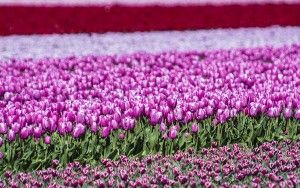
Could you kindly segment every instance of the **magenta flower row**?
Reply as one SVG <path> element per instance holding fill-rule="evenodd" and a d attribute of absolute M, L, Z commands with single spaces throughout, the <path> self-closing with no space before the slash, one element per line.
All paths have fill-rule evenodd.
<path fill-rule="evenodd" d="M 13 142 L 18 134 L 23 139 L 30 137 L 40 138 L 45 134 L 57 132 L 62 135 L 71 134 L 76 138 L 81 137 L 88 130 L 95 132 L 101 131 L 102 137 L 108 137 L 112 131 L 119 129 L 128 131 L 134 129 L 138 119 L 142 117 L 147 117 L 151 125 L 165 124 L 166 128 L 176 122 L 185 123 L 202 120 L 209 117 L 214 117 L 214 124 L 221 124 L 240 113 L 253 116 L 265 115 L 271 117 L 278 117 L 282 115 L 286 118 L 293 118 L 300 119 L 300 46 L 295 45 L 278 48 L 261 48 L 213 51 L 209 52 L 189 52 L 185 53 L 173 52 L 166 52 L 158 54 L 139 53 L 121 56 L 96 56 L 72 57 L 60 59 L 20 60 L 11 60 L 0 64 L 0 134 L 4 134 L 8 141 Z M 169 137 L 176 137 L 176 132 L 174 128 L 170 133 Z M 45 139 L 46 144 L 52 141 L 50 137 Z M 197 130 L 194 126 L 193 131 Z"/>

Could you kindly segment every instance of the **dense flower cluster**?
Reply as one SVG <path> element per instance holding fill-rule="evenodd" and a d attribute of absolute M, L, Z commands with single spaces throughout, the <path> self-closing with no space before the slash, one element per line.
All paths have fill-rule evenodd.
<path fill-rule="evenodd" d="M 163 122 L 167 125 L 177 122 L 187 123 L 195 120 L 200 121 L 213 115 L 215 124 L 223 123 L 242 112 L 250 116 L 264 114 L 270 117 L 278 117 L 282 114 L 287 118 L 300 118 L 300 97 L 298 89 L 300 82 L 299 62 L 300 58 L 300 46 L 294 46 L 275 49 L 269 48 L 245 49 L 227 51 L 176 53 L 164 53 L 157 55 L 139 53 L 122 57 L 102 56 L 89 56 L 81 58 L 72 57 L 64 59 L 51 59 L 15 61 L 0 64 L 0 134 L 4 134 L 9 142 L 13 142 L 18 134 L 22 140 L 32 136 L 38 139 L 43 135 L 57 132 L 62 135 L 72 134 L 75 139 L 81 136 L 89 129 L 94 132 L 100 131 L 103 137 L 108 137 L 115 129 L 131 130 L 135 127 L 137 118 L 146 116 L 152 126 Z M 176 137 L 176 129 L 171 128 L 169 138 Z"/>
<path fill-rule="evenodd" d="M 213 187 L 217 186 L 225 188 L 232 187 L 288 187 L 292 188 L 300 184 L 300 141 L 295 142 L 287 141 L 281 142 L 271 141 L 251 150 L 242 147 L 236 144 L 231 146 L 204 148 L 198 153 L 190 149 L 186 152 L 177 152 L 176 154 L 165 157 L 159 154 L 155 155 L 150 155 L 142 159 L 134 158 L 129 158 L 121 155 L 119 160 L 115 161 L 108 159 L 102 159 L 99 165 L 93 166 L 88 164 L 83 165 L 78 162 L 69 163 L 66 168 L 60 168 L 59 160 L 53 160 L 51 168 L 34 172 L 25 173 L 23 172 L 14 174 L 10 171 L 5 172 L 3 178 L 0 182 L 0 187 L 8 186 L 13 187 L 40 187 L 44 186 L 53 187 L 75 187 L 84 185 L 102 187 L 157 187 L 161 186 L 168 187 L 180 187 L 185 186 L 192 187 L 196 187 L 200 185 L 204 187 Z"/>

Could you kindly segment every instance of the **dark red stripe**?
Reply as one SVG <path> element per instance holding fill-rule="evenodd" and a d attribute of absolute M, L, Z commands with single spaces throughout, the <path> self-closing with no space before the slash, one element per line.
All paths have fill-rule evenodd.
<path fill-rule="evenodd" d="M 261 27 L 273 25 L 280 25 L 284 26 L 291 25 L 295 26 L 300 25 L 300 4 L 266 4 L 264 5 L 254 4 L 252 5 L 235 5 L 213 6 L 176 6 L 172 7 L 156 6 L 135 7 L 131 6 L 113 6 L 109 8 L 93 6 L 87 7 L 45 7 L 23 6 L 0 6 L 0 35 L 19 34 L 29 34 L 68 33 L 91 32 L 124 31 L 138 31 L 161 30 L 181 30 L 190 29 L 225 28 L 230 27 L 234 28 L 241 27 Z"/>

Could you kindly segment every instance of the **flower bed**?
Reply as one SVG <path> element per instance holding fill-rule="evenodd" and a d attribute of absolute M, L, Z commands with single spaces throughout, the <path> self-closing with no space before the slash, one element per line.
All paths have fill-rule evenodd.
<path fill-rule="evenodd" d="M 64 168 L 60 167 L 60 161 L 56 160 L 52 160 L 52 167 L 42 170 L 26 173 L 22 172 L 13 174 L 10 170 L 5 172 L 2 180 L 0 180 L 0 187 L 8 186 L 13 187 L 25 186 L 26 187 L 37 187 L 48 186 L 46 187 L 85 186 L 109 187 L 113 186 L 120 187 L 159 187 L 163 186 L 168 187 L 180 187 L 184 186 L 193 187 L 197 187 L 200 185 L 204 187 L 221 187 L 225 188 L 232 187 L 294 187 L 300 184 L 300 142 L 283 141 L 281 142 L 272 141 L 250 150 L 236 144 L 229 146 L 205 148 L 195 153 L 192 148 L 185 152 L 176 152 L 176 154 L 164 156 L 160 155 L 149 155 L 143 159 L 135 158 L 128 158 L 122 154 L 119 160 L 101 159 L 94 165 L 87 164 L 85 165 L 75 161 L 69 164 Z"/>
<path fill-rule="evenodd" d="M 238 143 L 252 147 L 271 140 L 297 139 L 300 132 L 299 124 L 300 114 L 299 92 L 300 78 L 299 66 L 300 56 L 300 47 L 295 45 L 278 48 L 271 47 L 248 49 L 223 50 L 209 52 L 166 52 L 158 54 L 139 53 L 121 56 L 92 56 L 55 59 L 25 60 L 14 60 L 3 62 L 0 66 L 0 109 L 1 159 L 1 171 L 12 169 L 16 170 L 35 169 L 49 166 L 52 160 L 60 157 L 63 165 L 76 159 L 82 162 L 95 163 L 99 157 L 117 158 L 123 154 L 130 156 L 143 156 L 156 153 L 168 154 L 194 147 L 197 151 L 216 142 L 220 145 Z"/>
<path fill-rule="evenodd" d="M 1 3 L 0 8 L 1 15 L 0 20 L 0 35 L 27 34 L 77 33 L 111 32 L 128 32 L 139 31 L 162 30 L 176 30 L 199 29 L 224 28 L 255 27 L 266 27 L 274 25 L 289 26 L 299 26 L 299 13 L 300 3 L 296 0 L 289 3 L 269 1 L 263 1 L 249 1 L 246 4 L 235 2 L 225 4 L 189 3 L 181 5 L 171 3 L 163 4 L 155 4 L 138 5 L 132 2 L 130 5 L 118 4 L 102 4 L 98 5 L 85 3 L 81 5 L 74 6 L 62 3 L 48 5 L 45 3 L 35 5 L 30 3 L 25 5 L 19 4 L 10 5 L 9 3 Z"/>

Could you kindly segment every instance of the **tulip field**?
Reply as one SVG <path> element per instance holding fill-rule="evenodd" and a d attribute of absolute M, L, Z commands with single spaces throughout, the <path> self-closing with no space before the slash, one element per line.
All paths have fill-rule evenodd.
<path fill-rule="evenodd" d="M 70 21 L 60 28 L 60 20 L 52 28 L 52 15 L 42 16 L 36 20 L 46 19 L 44 27 L 36 25 L 36 34 L 29 29 L 20 30 L 20 21 L 13 22 L 0 29 L 0 39 L 0 188 L 5 187 L 125 187 L 200 187 L 211 188 L 248 187 L 291 188 L 300 186 L 300 28 L 290 4 L 300 7 L 299 3 L 287 0 L 284 7 L 291 10 L 290 16 L 280 19 L 279 2 L 266 6 L 277 14 L 273 19 L 267 17 L 266 26 L 255 19 L 242 21 L 237 25 L 228 17 L 212 26 L 212 20 L 202 23 L 197 21 L 201 16 L 181 27 L 178 19 L 168 25 L 169 13 L 156 25 L 146 19 L 145 26 L 134 28 L 135 21 L 124 23 L 121 28 L 107 23 L 84 27 L 87 31 Z M 16 15 L 23 13 L 19 10 L 28 8 L 36 11 L 40 5 L 28 6 L 26 1 L 13 1 L 12 6 L 0 5 L 0 10 L 16 9 Z M 128 12 L 128 18 L 144 9 L 148 11 L 156 5 L 138 4 L 135 11 L 130 10 L 134 1 L 129 0 L 124 8 Z M 222 9 L 230 2 L 224 1 L 226 5 L 201 5 L 198 9 Z M 80 5 L 75 2 L 73 12 L 81 11 Z M 265 7 L 252 8 L 262 15 Z M 59 14 L 66 14 L 68 6 L 64 5 Z M 186 9 L 180 3 L 174 11 Z M 247 1 L 241 2 L 243 9 L 247 9 Z M 78 19 L 86 19 L 84 10 Z M 20 7 L 15 7 L 14 3 L 26 3 Z M 159 5 L 160 8 L 167 9 L 168 5 Z M 98 5 L 90 10 L 101 10 Z M 158 22 L 159 18 L 148 16 Z M 47 10 L 53 8 L 51 2 Z M 2 16 L 13 17 L 6 13 Z M 103 12 L 98 15 L 108 16 Z M 31 19 L 30 15 L 23 20 Z"/>

